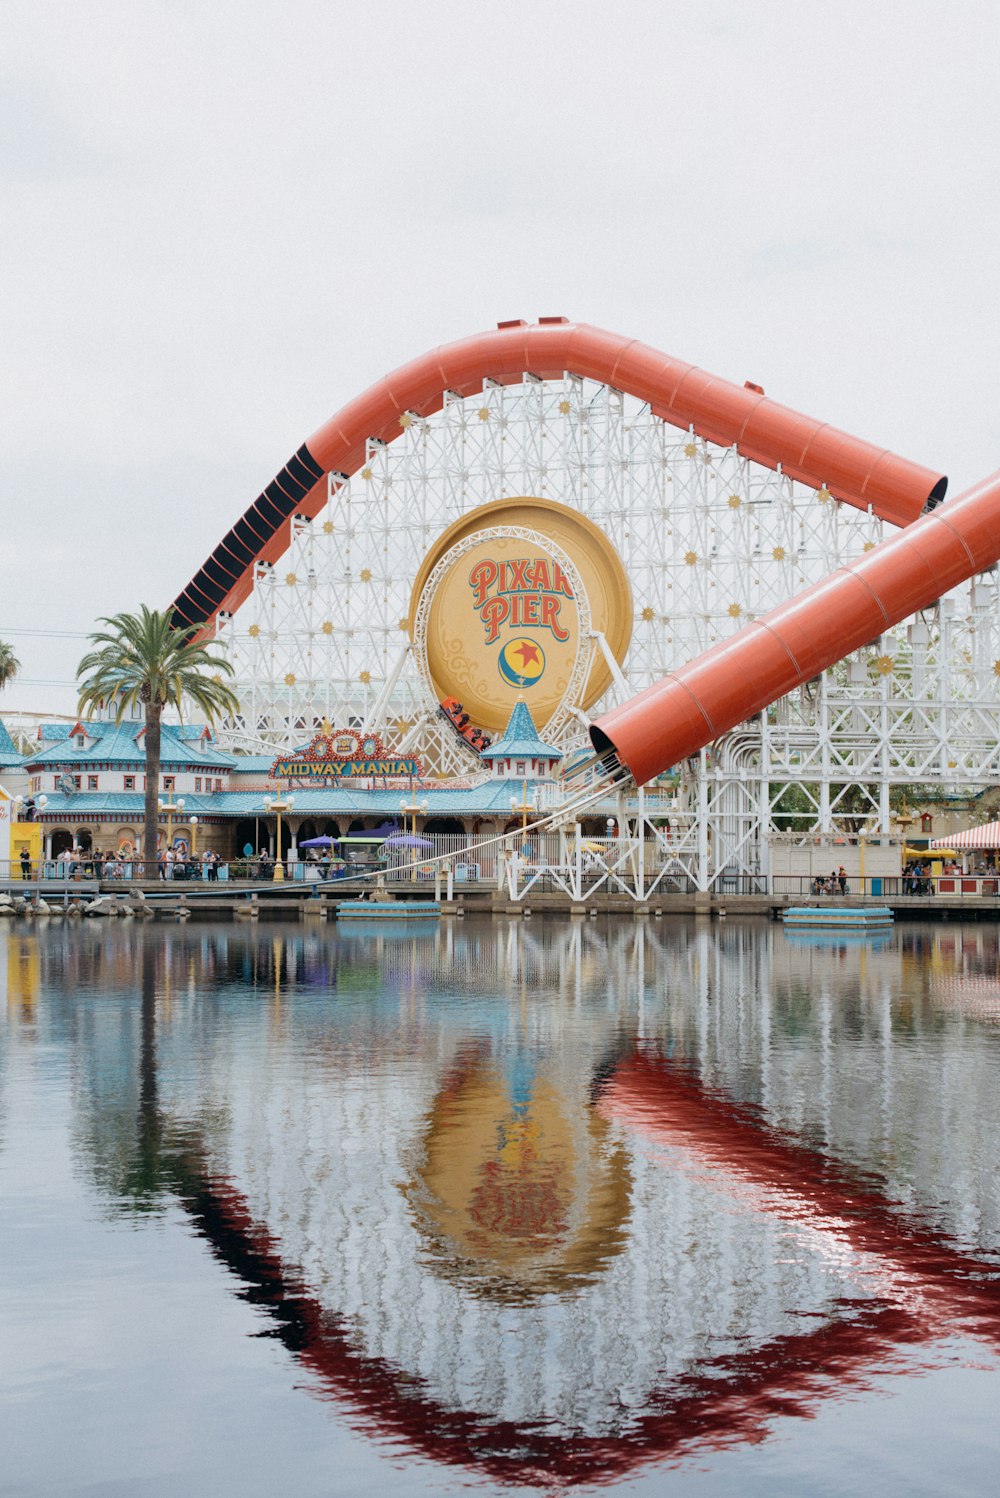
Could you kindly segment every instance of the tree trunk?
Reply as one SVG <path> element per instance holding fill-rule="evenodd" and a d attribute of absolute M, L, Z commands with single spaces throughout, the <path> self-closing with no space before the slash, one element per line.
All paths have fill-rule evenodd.
<path fill-rule="evenodd" d="M 146 705 L 145 760 L 146 764 L 143 843 L 144 877 L 148 879 L 156 879 L 159 786 L 161 754 L 161 725 L 162 703 L 150 702 Z"/>

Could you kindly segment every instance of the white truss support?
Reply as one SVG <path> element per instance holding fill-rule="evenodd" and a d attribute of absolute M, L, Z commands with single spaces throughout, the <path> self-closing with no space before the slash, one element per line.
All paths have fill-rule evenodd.
<path fill-rule="evenodd" d="M 597 650 L 610 671 L 616 689 L 615 696 L 616 702 L 622 702 L 634 695 L 634 691 L 621 669 L 603 633 L 599 631 L 590 631 L 590 637 L 596 644 Z"/>
<path fill-rule="evenodd" d="M 363 731 L 368 732 L 380 730 L 388 726 L 386 720 L 386 711 L 409 656 L 411 647 L 408 642 L 399 652 L 395 663 L 385 681 L 363 725 Z"/>

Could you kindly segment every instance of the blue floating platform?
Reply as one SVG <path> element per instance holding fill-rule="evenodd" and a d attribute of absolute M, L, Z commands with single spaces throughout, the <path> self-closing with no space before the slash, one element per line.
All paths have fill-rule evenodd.
<path fill-rule="evenodd" d="M 789 907 L 781 913 L 785 927 L 794 929 L 811 928 L 823 928 L 827 930 L 862 931 L 883 929 L 893 924 L 894 914 L 890 907 Z"/>
<path fill-rule="evenodd" d="M 384 902 L 346 900 L 337 903 L 337 920 L 350 919 L 381 920 L 422 919 L 441 917 L 441 907 L 438 902 L 420 900 Z"/>
<path fill-rule="evenodd" d="M 783 934 L 787 945 L 801 950 L 845 952 L 851 950 L 879 952 L 892 944 L 895 927 L 889 923 L 868 927 L 835 928 L 830 926 L 818 926 L 788 927 Z"/>

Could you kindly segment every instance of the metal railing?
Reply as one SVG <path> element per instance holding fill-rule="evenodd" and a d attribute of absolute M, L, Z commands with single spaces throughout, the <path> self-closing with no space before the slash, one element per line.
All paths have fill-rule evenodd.
<path fill-rule="evenodd" d="M 779 896 L 836 902 L 848 898 L 901 898 L 917 896 L 972 900 L 1000 897 L 1000 876 L 951 874 L 934 877 L 927 875 L 904 875 L 847 876 L 845 889 L 840 889 L 839 880 L 831 890 L 831 880 L 808 876 L 776 875 L 771 880 L 772 892 Z"/>

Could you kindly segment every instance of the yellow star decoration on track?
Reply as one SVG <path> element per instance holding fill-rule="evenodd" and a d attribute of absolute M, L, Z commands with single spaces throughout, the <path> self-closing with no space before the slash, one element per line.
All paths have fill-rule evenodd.
<path fill-rule="evenodd" d="M 653 608 L 646 606 L 641 610 L 641 617 L 644 622 L 651 622 L 655 617 L 655 612 Z"/>
<path fill-rule="evenodd" d="M 1000 677 L 1000 660 L 995 660 L 993 667 L 993 671 L 994 675 Z"/>
<path fill-rule="evenodd" d="M 571 405 L 569 401 L 564 399 L 559 402 L 558 411 L 563 415 L 568 415 L 571 410 Z"/>
<path fill-rule="evenodd" d="M 258 638 L 261 632 L 258 624 L 251 624 L 248 629 L 248 635 L 252 638 Z"/>
<path fill-rule="evenodd" d="M 822 504 L 826 504 L 832 497 L 831 492 L 824 484 L 817 492 L 817 499 Z"/>
<path fill-rule="evenodd" d="M 371 582 L 372 576 L 372 570 L 366 567 L 361 570 L 359 574 L 360 580 L 365 583 Z"/>
<path fill-rule="evenodd" d="M 881 655 L 874 658 L 874 666 L 877 673 L 882 676 L 893 674 L 894 670 L 894 661 L 892 656 L 888 655 Z"/>
<path fill-rule="evenodd" d="M 691 459 L 697 455 L 697 444 L 693 442 L 688 442 L 684 448 L 684 455 Z"/>
<path fill-rule="evenodd" d="M 786 556 L 785 550 L 781 545 L 773 547 L 772 556 L 774 560 L 780 562 L 784 560 Z"/>
<path fill-rule="evenodd" d="M 478 411 L 478 417 L 480 421 L 484 422 L 489 420 L 490 416 L 490 410 L 486 407 L 481 407 Z"/>
<path fill-rule="evenodd" d="M 323 533 L 329 535 L 333 533 L 335 528 L 333 521 L 328 520 L 323 523 Z"/>
<path fill-rule="evenodd" d="M 284 678 L 284 683 L 290 687 L 295 685 L 296 681 L 296 675 L 292 672 L 287 672 Z"/>
<path fill-rule="evenodd" d="M 729 508 L 733 510 L 740 509 L 742 502 L 741 496 L 737 494 L 730 494 L 727 501 Z"/>
<path fill-rule="evenodd" d="M 324 620 L 321 626 L 321 630 L 323 634 L 328 636 L 332 635 L 334 628 L 332 621 L 328 620 Z"/>
<path fill-rule="evenodd" d="M 697 563 L 698 559 L 697 553 L 689 550 L 685 553 L 684 560 L 686 565 L 693 566 Z"/>
<path fill-rule="evenodd" d="M 373 474 L 372 469 L 367 466 L 361 470 L 361 478 L 366 482 L 371 481 Z"/>
<path fill-rule="evenodd" d="M 408 412 L 403 412 L 399 418 L 399 425 L 404 430 L 408 429 L 413 423 L 413 416 Z"/>
<path fill-rule="evenodd" d="M 371 676 L 370 672 L 366 670 L 362 670 L 359 674 L 359 681 L 365 685 L 369 684 L 371 680 Z"/>
<path fill-rule="evenodd" d="M 730 617 L 737 618 L 741 615 L 742 611 L 741 605 L 739 603 L 733 602 L 728 607 L 727 611 Z"/>
<path fill-rule="evenodd" d="M 285 577 L 285 583 L 289 586 L 294 586 L 297 582 L 297 575 L 293 572 L 288 572 Z"/>
<path fill-rule="evenodd" d="M 398 621 L 398 629 L 401 631 L 408 631 L 409 627 L 409 622 L 407 618 L 401 617 Z"/>
<path fill-rule="evenodd" d="M 867 553 L 875 548 L 876 543 L 870 540 L 865 542 L 863 547 L 863 551 Z"/>

